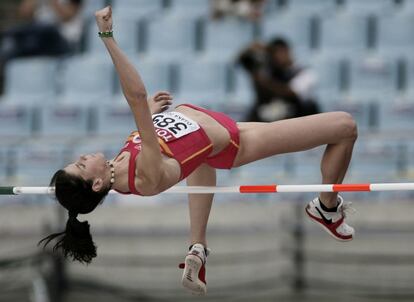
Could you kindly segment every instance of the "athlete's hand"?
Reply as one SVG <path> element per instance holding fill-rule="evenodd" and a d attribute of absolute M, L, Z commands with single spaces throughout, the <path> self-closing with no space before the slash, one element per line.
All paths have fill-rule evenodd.
<path fill-rule="evenodd" d="M 95 12 L 95 14 L 96 22 L 100 32 L 107 32 L 112 30 L 113 21 L 112 20 L 112 11 L 111 6 L 108 6 L 104 8 Z"/>
<path fill-rule="evenodd" d="M 154 114 L 162 112 L 168 109 L 171 104 L 173 99 L 170 93 L 165 91 L 159 91 L 154 95 L 148 98 L 148 103 L 150 108 L 151 114 Z"/>

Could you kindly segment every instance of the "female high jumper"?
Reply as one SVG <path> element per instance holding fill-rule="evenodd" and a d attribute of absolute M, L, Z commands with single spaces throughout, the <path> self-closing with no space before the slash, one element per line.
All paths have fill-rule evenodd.
<path fill-rule="evenodd" d="M 111 6 L 95 12 L 99 34 L 111 57 L 119 77 L 123 93 L 133 114 L 138 131 L 132 132 L 121 151 L 115 158 L 108 160 L 100 153 L 83 155 L 75 162 L 56 172 L 50 183 L 55 186 L 56 197 L 60 204 L 68 210 L 68 219 L 65 231 L 44 238 L 45 246 L 53 239 L 59 238 L 53 250 L 62 249 L 64 256 L 88 264 L 96 255 L 96 248 L 89 231 L 88 221 L 80 222 L 76 215 L 90 213 L 100 204 L 111 189 L 122 193 L 149 196 L 161 193 L 185 178 L 189 186 L 216 186 L 216 169 L 229 169 L 242 166 L 255 161 L 279 154 L 302 151 L 322 145 L 327 145 L 321 161 L 322 184 L 342 183 L 347 170 L 357 136 L 356 123 L 347 112 L 332 112 L 267 123 L 247 122 L 236 122 L 224 114 L 187 104 L 178 105 L 172 112 L 163 112 L 172 104 L 172 96 L 167 92 L 160 92 L 148 100 L 145 86 L 138 73 L 118 46 L 113 36 Z M 191 244 L 183 264 L 182 285 L 196 295 L 206 294 L 205 266 L 208 253 L 206 235 L 207 224 L 214 194 L 188 194 L 189 201 Z M 344 202 L 338 194 L 324 192 L 308 203 L 305 210 L 310 219 L 317 223 L 338 241 L 351 241 L 355 230 L 345 223 Z"/>

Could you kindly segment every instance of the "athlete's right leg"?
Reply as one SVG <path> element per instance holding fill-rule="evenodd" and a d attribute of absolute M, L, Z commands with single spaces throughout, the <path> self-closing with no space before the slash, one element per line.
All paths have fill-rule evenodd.
<path fill-rule="evenodd" d="M 191 229 L 190 249 L 186 257 L 184 262 L 180 267 L 184 269 L 182 277 L 182 285 L 196 295 L 205 295 L 207 291 L 205 273 L 206 275 L 205 266 L 208 253 L 206 235 L 207 225 L 214 194 L 189 194 L 190 231 Z M 216 173 L 215 169 L 205 164 L 203 164 L 187 177 L 187 185 L 192 186 L 216 186 Z"/>

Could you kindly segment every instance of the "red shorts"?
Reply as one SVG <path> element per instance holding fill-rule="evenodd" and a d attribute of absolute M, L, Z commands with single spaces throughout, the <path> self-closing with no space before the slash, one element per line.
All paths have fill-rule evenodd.
<path fill-rule="evenodd" d="M 209 110 L 194 105 L 188 104 L 183 104 L 179 106 L 186 106 L 205 113 L 213 118 L 218 122 L 224 127 L 226 128 L 230 135 L 230 139 L 229 143 L 222 151 L 215 155 L 206 158 L 205 161 L 209 166 L 220 169 L 232 169 L 237 153 L 239 149 L 239 130 L 235 121 L 226 115 L 222 113 Z"/>

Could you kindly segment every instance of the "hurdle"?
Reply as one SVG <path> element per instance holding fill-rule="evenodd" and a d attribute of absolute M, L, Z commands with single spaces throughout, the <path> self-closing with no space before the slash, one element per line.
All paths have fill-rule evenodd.
<path fill-rule="evenodd" d="M 224 193 L 239 193 L 243 194 L 250 193 L 262 194 L 263 193 L 292 193 L 323 192 L 362 192 L 385 191 L 403 191 L 414 190 L 414 183 L 375 183 L 371 184 L 313 184 L 291 185 L 279 185 L 275 184 L 265 185 L 218 186 L 175 186 L 159 194 L 201 194 Z M 28 195 L 32 194 L 43 195 L 54 194 L 54 187 L 34 187 L 12 186 L 0 186 L 0 195 Z M 116 194 L 116 191 L 111 190 L 110 194 Z"/>

